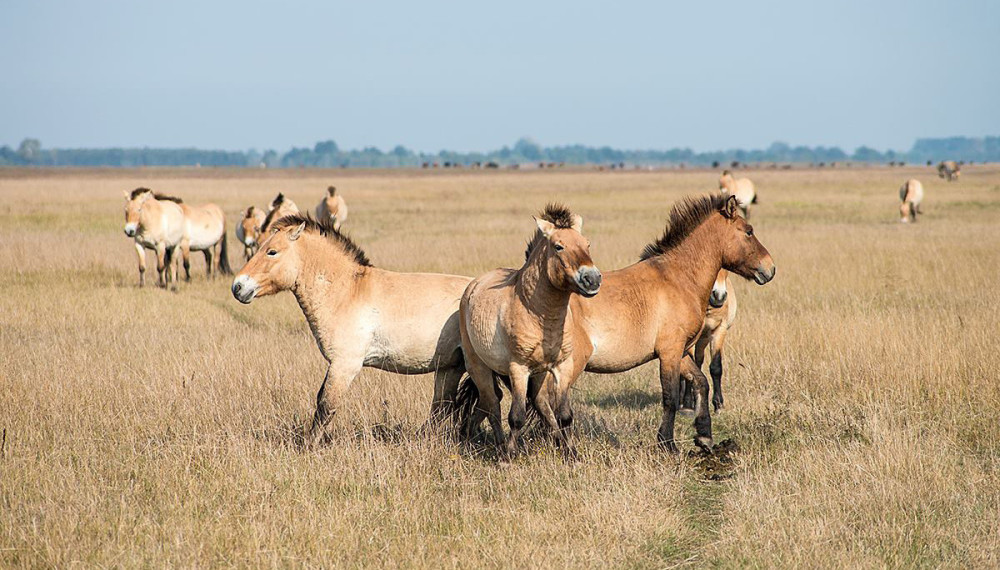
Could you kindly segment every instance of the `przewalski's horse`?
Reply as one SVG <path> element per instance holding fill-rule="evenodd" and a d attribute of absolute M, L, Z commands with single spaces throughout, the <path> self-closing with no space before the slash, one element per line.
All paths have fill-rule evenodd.
<path fill-rule="evenodd" d="M 266 215 L 261 227 L 261 236 L 267 236 L 270 232 L 271 226 L 276 222 L 284 217 L 299 214 L 300 210 L 293 201 L 285 197 L 283 193 L 279 193 L 272 202 Z"/>
<path fill-rule="evenodd" d="M 327 190 L 327 196 L 324 197 L 315 208 L 316 219 L 322 222 L 331 224 L 335 229 L 339 231 L 342 224 L 346 221 L 348 213 L 348 208 L 342 196 L 336 194 L 336 188 L 330 185 Z"/>
<path fill-rule="evenodd" d="M 924 191 L 921 183 L 915 179 L 909 179 L 899 188 L 899 196 L 901 201 L 900 210 L 900 223 L 917 222 L 917 214 L 923 213 L 920 207 L 924 196 Z"/>
<path fill-rule="evenodd" d="M 148 188 L 140 187 L 131 192 L 123 191 L 125 199 L 125 222 L 124 231 L 127 236 L 134 238 L 138 259 L 140 287 L 144 286 L 146 266 L 145 249 L 150 249 L 156 252 L 157 259 L 158 285 L 165 288 L 169 280 L 176 280 L 176 274 L 168 275 L 169 270 L 175 270 L 170 261 L 174 249 L 183 239 L 185 227 L 185 218 L 180 199 L 155 193 Z"/>
<path fill-rule="evenodd" d="M 709 368 L 712 380 L 712 404 L 716 411 L 724 407 L 724 399 L 722 390 L 723 358 L 723 349 L 728 331 L 732 326 L 737 314 L 738 304 L 729 279 L 729 272 L 724 269 L 718 273 L 709 298 L 709 304 L 702 329 L 693 349 L 687 357 L 692 358 L 698 370 L 702 369 L 707 348 L 711 356 Z M 684 385 L 684 407 L 695 408 L 694 387 L 699 379 L 694 374 L 681 374 Z"/>
<path fill-rule="evenodd" d="M 594 349 L 585 370 L 600 373 L 623 372 L 658 358 L 662 397 L 662 421 L 657 435 L 659 443 L 672 452 L 678 452 L 674 439 L 674 420 L 680 401 L 680 376 L 682 372 L 697 379 L 695 444 L 710 451 L 712 442 L 707 379 L 685 354 L 693 349 L 701 333 L 714 283 L 722 268 L 763 285 L 774 277 L 776 269 L 770 255 L 754 234 L 753 229 L 737 212 L 738 203 L 736 196 L 716 195 L 684 199 L 672 208 L 663 236 L 646 247 L 638 263 L 605 274 L 601 295 L 590 299 L 574 297 L 571 306 Z"/>
<path fill-rule="evenodd" d="M 257 250 L 262 233 L 261 232 L 266 214 L 261 210 L 251 205 L 245 212 L 242 220 L 236 227 L 236 238 L 244 247 L 244 253 L 245 261 L 248 261 Z"/>
<path fill-rule="evenodd" d="M 945 179 L 945 178 L 949 181 L 957 181 L 960 176 L 960 166 L 954 161 L 941 161 L 938 166 L 937 169 L 939 177 Z"/>
<path fill-rule="evenodd" d="M 498 447 L 514 453 L 526 418 L 526 401 L 530 398 L 566 454 L 574 453 L 564 428 L 571 421 L 566 390 L 582 371 L 590 351 L 589 343 L 574 332 L 579 326 L 569 304 L 574 293 L 588 297 L 598 295 L 602 278 L 590 257 L 588 240 L 581 234 L 583 219 L 561 206 L 549 205 L 536 221 L 537 231 L 529 245 L 525 264 L 519 269 L 497 269 L 474 280 L 462 295 L 460 323 L 466 366 L 477 390 L 463 390 L 462 404 L 466 434 L 470 435 L 485 417 L 489 419 Z M 501 422 L 500 389 L 496 382 L 498 378 L 509 379 L 512 401 L 508 419 L 511 430 L 510 439 L 505 438 Z M 576 350 L 587 354 L 579 359 L 572 358 Z"/>
<path fill-rule="evenodd" d="M 736 197 L 744 217 L 748 219 L 749 204 L 757 204 L 757 195 L 753 182 L 747 178 L 743 178 L 735 179 L 729 170 L 724 170 L 719 180 L 719 189 L 725 193 Z"/>
<path fill-rule="evenodd" d="M 390 272 L 373 267 L 361 249 L 332 226 L 295 214 L 275 221 L 257 252 L 233 280 L 232 293 L 241 303 L 247 304 L 256 298 L 288 290 L 295 295 L 323 356 L 329 365 L 317 398 L 317 406 L 309 436 L 310 447 L 321 442 L 342 398 L 361 369 L 366 366 L 403 374 L 435 373 L 435 395 L 431 415 L 439 415 L 447 410 L 439 387 L 454 395 L 464 370 L 459 329 L 459 299 L 471 278 L 452 275 Z"/>
<path fill-rule="evenodd" d="M 228 257 L 228 252 L 225 214 L 219 206 L 211 203 L 194 207 L 180 203 L 185 219 L 184 233 L 179 244 L 185 275 L 185 280 L 190 281 L 190 251 L 202 251 L 205 257 L 207 275 L 210 279 L 213 275 L 212 262 L 213 256 L 217 256 L 217 270 L 223 274 L 233 274 Z"/>

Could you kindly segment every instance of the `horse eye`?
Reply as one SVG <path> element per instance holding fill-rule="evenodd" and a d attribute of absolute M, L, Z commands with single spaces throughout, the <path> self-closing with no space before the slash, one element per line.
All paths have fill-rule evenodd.
<path fill-rule="evenodd" d="M 746 234 L 749 238 L 749 236 L 753 236 L 753 230 L 752 226 L 748 226 L 747 231 L 746 229 Z"/>
<path fill-rule="evenodd" d="M 556 252 L 562 251 L 564 250 L 564 246 L 562 244 L 558 243 L 554 245 Z"/>
<path fill-rule="evenodd" d="M 276 250 L 272 249 L 268 251 L 267 254 L 270 257 L 274 257 L 278 255 L 278 253 Z"/>

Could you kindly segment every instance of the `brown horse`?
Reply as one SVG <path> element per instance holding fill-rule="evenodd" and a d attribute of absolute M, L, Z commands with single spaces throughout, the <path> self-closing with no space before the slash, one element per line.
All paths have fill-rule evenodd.
<path fill-rule="evenodd" d="M 465 417 L 467 435 L 487 416 L 499 446 L 511 454 L 515 451 L 526 416 L 526 400 L 530 398 L 566 454 L 574 453 L 550 403 L 554 403 L 562 416 L 567 411 L 566 389 L 582 371 L 587 358 L 574 359 L 574 351 L 591 352 L 586 338 L 577 339 L 574 330 L 580 328 L 569 305 L 574 292 L 590 298 L 598 294 L 602 279 L 589 254 L 589 242 L 581 235 L 582 219 L 562 206 L 549 205 L 536 221 L 537 231 L 528 248 L 527 261 L 520 269 L 496 269 L 471 282 L 461 298 L 460 325 L 466 367 L 478 391 L 477 408 Z M 511 433 L 509 440 L 505 438 L 501 423 L 500 390 L 495 380 L 509 377 L 512 404 L 508 417 Z"/>
<path fill-rule="evenodd" d="M 946 179 L 949 181 L 957 181 L 960 177 L 960 165 L 953 161 L 941 161 L 937 168 L 938 174 L 940 178 Z"/>
<path fill-rule="evenodd" d="M 729 272 L 724 269 L 719 272 L 709 297 L 709 304 L 702 329 L 693 349 L 686 357 L 693 359 L 698 370 L 702 369 L 707 348 L 711 356 L 709 368 L 712 380 L 712 403 L 716 412 L 725 406 L 721 383 L 723 371 L 723 350 L 728 330 L 732 327 L 737 314 L 738 304 L 729 279 Z M 693 409 L 695 405 L 694 387 L 699 379 L 695 374 L 682 374 L 684 383 L 684 407 Z M 686 371 L 691 372 L 688 366 Z"/>
<path fill-rule="evenodd" d="M 175 270 L 170 261 L 174 250 L 184 237 L 185 225 L 185 218 L 180 199 L 156 193 L 147 188 L 141 187 L 130 192 L 123 191 L 125 199 L 125 220 L 124 231 L 127 236 L 134 238 L 139 270 L 139 287 L 145 286 L 146 257 L 145 248 L 155 251 L 157 258 L 158 285 L 165 288 L 171 279 L 176 283 L 176 273 L 168 275 L 171 269 Z"/>
<path fill-rule="evenodd" d="M 755 186 L 751 180 L 747 178 L 743 178 L 735 179 L 729 170 L 724 170 L 719 180 L 719 189 L 725 193 L 736 197 L 744 217 L 748 219 L 749 205 L 757 203 L 757 195 Z"/>
<path fill-rule="evenodd" d="M 574 297 L 570 305 L 593 349 L 585 370 L 600 373 L 623 372 L 658 358 L 662 398 L 662 421 L 657 435 L 659 443 L 672 452 L 678 452 L 674 439 L 674 420 L 680 401 L 680 376 L 682 372 L 697 378 L 695 444 L 710 451 L 712 445 L 711 420 L 708 409 L 708 381 L 691 360 L 683 357 L 695 347 L 701 333 L 714 283 L 722 268 L 762 285 L 773 279 L 776 269 L 770 255 L 754 234 L 753 229 L 737 212 L 737 197 L 717 194 L 698 198 L 687 198 L 673 207 L 663 236 L 646 247 L 638 263 L 605 274 L 601 295 L 590 299 Z"/>
<path fill-rule="evenodd" d="M 327 190 L 327 196 L 324 197 L 315 208 L 316 219 L 326 223 L 330 223 L 335 229 L 339 231 L 342 224 L 346 221 L 348 213 L 347 205 L 342 196 L 336 194 L 336 188 L 330 185 Z"/>
<path fill-rule="evenodd" d="M 225 214 L 219 206 L 211 203 L 193 207 L 181 202 L 180 206 L 184 214 L 184 230 L 182 238 L 178 246 L 181 251 L 181 259 L 178 261 L 183 263 L 186 280 L 190 281 L 190 251 L 202 251 L 205 257 L 207 275 L 210 279 L 213 275 L 212 259 L 217 256 L 217 271 L 224 274 L 233 274 L 229 263 Z"/>
<path fill-rule="evenodd" d="M 257 250 L 261 236 L 261 231 L 266 215 L 264 212 L 254 206 L 250 206 L 245 212 L 242 220 L 236 227 L 236 235 L 237 239 L 244 247 L 244 252 L 245 262 L 249 260 Z"/>
<path fill-rule="evenodd" d="M 922 184 L 917 179 L 909 179 L 899 188 L 899 197 L 901 201 L 900 208 L 900 220 L 902 223 L 917 222 L 917 214 L 923 213 L 920 207 L 924 196 L 924 192 Z"/>
<path fill-rule="evenodd" d="M 309 436 L 309 445 L 315 445 L 321 441 L 341 399 L 363 366 L 404 374 L 436 373 L 435 396 L 431 414 L 437 415 L 446 409 L 438 387 L 454 394 L 464 370 L 458 321 L 459 298 L 471 278 L 450 275 L 389 272 L 373 267 L 361 249 L 329 225 L 296 214 L 275 221 L 260 248 L 234 279 L 231 292 L 240 303 L 248 304 L 255 298 L 290 290 L 296 297 L 322 354 L 329 364 L 326 375 L 317 397 L 317 406 Z"/>
<path fill-rule="evenodd" d="M 279 193 L 272 202 L 261 226 L 261 235 L 264 236 L 268 235 L 273 224 L 284 217 L 299 214 L 300 210 L 293 201 L 285 197 L 283 193 Z"/>

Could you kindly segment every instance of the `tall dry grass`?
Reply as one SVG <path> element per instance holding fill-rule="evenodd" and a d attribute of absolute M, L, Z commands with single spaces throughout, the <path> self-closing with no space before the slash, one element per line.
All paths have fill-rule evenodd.
<path fill-rule="evenodd" d="M 177 293 L 138 287 L 132 243 L 124 235 L 121 190 L 147 185 L 194 202 L 215 201 L 227 210 L 231 227 L 247 204 L 265 205 L 278 190 L 310 208 L 334 182 L 350 204 L 349 231 L 380 267 L 467 274 L 519 263 L 533 214 L 549 200 L 562 200 L 584 215 L 599 268 L 626 266 L 660 230 L 669 205 L 685 194 L 715 188 L 715 172 L 263 172 L 192 170 L 74 171 L 0 171 L 0 428 L 7 432 L 0 460 L 0 566 L 138 565 L 663 567 L 676 565 L 838 567 L 1000 565 L 1000 336 L 1000 308 L 993 290 L 1000 258 L 1000 169 L 974 166 L 952 185 L 937 179 L 929 168 L 783 172 L 751 171 L 762 200 L 750 219 L 779 266 L 776 280 L 764 287 L 739 282 L 740 313 L 726 350 L 726 409 L 714 418 L 716 439 L 733 438 L 741 447 L 731 479 L 708 482 L 694 460 L 664 455 L 653 446 L 659 414 L 655 366 L 613 376 L 584 375 L 573 394 L 581 461 L 567 466 L 544 441 L 510 464 L 499 464 L 482 448 L 458 444 L 445 432 L 423 429 L 431 398 L 431 379 L 364 370 L 336 422 L 336 444 L 309 454 L 296 446 L 296 433 L 310 417 L 325 365 L 291 296 L 286 294 L 242 306 L 230 297 L 228 279 L 206 282 L 201 260 L 194 261 L 195 280 Z M 897 188 L 908 175 L 923 180 L 926 216 L 913 226 L 897 224 Z M 681 419 L 685 451 L 691 449 L 689 419 Z"/>

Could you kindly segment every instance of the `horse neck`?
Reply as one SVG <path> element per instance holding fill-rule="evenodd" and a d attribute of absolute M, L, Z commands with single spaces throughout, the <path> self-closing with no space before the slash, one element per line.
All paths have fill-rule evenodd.
<path fill-rule="evenodd" d="M 144 228 L 151 229 L 158 226 L 159 220 L 163 212 L 163 206 L 160 201 L 153 197 L 151 197 L 142 204 L 139 214 L 139 225 Z M 161 232 L 164 229 L 160 228 Z"/>
<path fill-rule="evenodd" d="M 515 284 L 515 289 L 524 307 L 541 321 L 554 321 L 562 322 L 565 318 L 571 293 L 557 288 L 552 284 L 547 275 L 545 259 L 542 253 L 544 247 L 538 246 L 532 252 L 524 267 L 520 268 Z"/>
<path fill-rule="evenodd" d="M 302 262 L 292 291 L 310 323 L 326 308 L 334 308 L 340 305 L 352 295 L 357 281 L 367 275 L 366 268 L 360 265 L 338 245 L 330 242 L 325 237 L 314 234 L 303 234 L 300 238 L 300 251 L 299 256 Z"/>
<path fill-rule="evenodd" d="M 667 278 L 684 285 L 696 294 L 700 302 L 707 306 L 709 296 L 722 268 L 722 244 L 716 229 L 712 227 L 716 222 L 706 221 L 697 227 L 680 243 L 660 256 L 666 263 L 661 270 L 666 272 Z"/>

